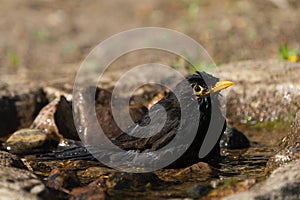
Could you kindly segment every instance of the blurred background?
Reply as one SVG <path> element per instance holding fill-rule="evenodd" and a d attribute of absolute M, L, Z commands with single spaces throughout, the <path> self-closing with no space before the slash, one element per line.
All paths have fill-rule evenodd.
<path fill-rule="evenodd" d="M 99 43 L 109 37 L 122 31 L 138 27 L 153 26 L 164 27 L 176 30 L 186 34 L 201 43 L 218 65 L 236 61 L 252 59 L 283 59 L 279 49 L 285 46 L 292 50 L 297 52 L 300 39 L 300 0 L 176 0 L 146 0 L 142 1 L 134 0 L 124 0 L 105 1 L 87 0 L 83 1 L 77 0 L 1 0 L 0 15 L 0 71 L 2 78 L 11 75 L 16 75 L 36 80 L 48 80 L 68 78 L 73 79 L 80 64 L 90 51 Z"/>

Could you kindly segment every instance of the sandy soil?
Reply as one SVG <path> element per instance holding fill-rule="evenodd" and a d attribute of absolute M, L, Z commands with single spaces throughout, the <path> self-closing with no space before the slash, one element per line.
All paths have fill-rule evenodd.
<path fill-rule="evenodd" d="M 174 29 L 184 33 L 193 38 L 205 47 L 216 63 L 221 64 L 238 60 L 279 58 L 279 47 L 286 42 L 290 48 L 297 48 L 300 38 L 300 1 L 294 0 L 283 0 L 279 1 L 269 0 L 262 1 L 258 0 L 190 0 L 181 0 L 177 1 L 167 0 L 162 1 L 156 0 L 147 0 L 143 1 L 133 0 L 98 1 L 94 0 L 81 1 L 77 0 L 44 0 L 40 1 L 36 0 L 23 1 L 19 0 L 1 0 L 0 13 L 0 72 L 2 78 L 11 75 L 17 75 L 17 77 L 28 77 L 36 80 L 73 79 L 82 61 L 91 50 L 100 42 L 116 33 L 137 27 L 156 26 Z"/>

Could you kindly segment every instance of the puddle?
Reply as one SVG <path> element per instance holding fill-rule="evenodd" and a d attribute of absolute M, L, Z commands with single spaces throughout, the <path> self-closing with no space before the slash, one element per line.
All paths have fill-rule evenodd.
<path fill-rule="evenodd" d="M 139 185 L 138 187 L 120 188 L 108 189 L 108 193 L 109 199 L 144 199 L 163 198 L 167 199 L 176 198 L 199 198 L 204 196 L 214 189 L 214 187 L 218 188 L 231 181 L 236 182 L 248 179 L 254 179 L 258 182 L 266 179 L 264 170 L 268 159 L 275 153 L 276 147 L 271 140 L 269 142 L 261 139 L 268 137 L 266 135 L 276 136 L 278 141 L 281 136 L 288 132 L 275 134 L 275 130 L 267 129 L 261 126 L 248 126 L 244 125 L 240 126 L 249 138 L 253 140 L 256 138 L 255 142 L 251 142 L 251 147 L 247 149 L 235 150 L 222 149 L 222 154 L 224 158 L 217 167 L 213 167 L 211 171 L 206 173 L 197 171 L 196 172 L 192 171 L 185 175 L 174 178 L 174 174 L 178 173 L 181 169 L 163 169 L 158 172 L 154 172 L 159 178 L 163 180 L 162 183 L 151 182 L 151 180 L 144 185 L 140 185 L 140 177 L 136 180 Z M 36 163 L 32 161 L 31 163 L 34 172 L 41 177 L 46 178 L 52 168 L 68 168 L 71 170 L 76 170 L 79 179 L 83 180 L 84 184 L 91 182 L 102 175 L 113 177 L 116 171 L 106 168 L 104 168 L 96 162 L 76 161 L 68 161 L 65 163 L 61 161 L 42 162 Z M 90 172 L 86 169 L 91 169 L 95 167 L 96 171 Z M 170 175 L 173 177 L 167 180 Z M 101 171 L 100 174 L 96 170 Z M 260 137 L 255 137 L 256 135 Z"/>
<path fill-rule="evenodd" d="M 246 150 L 223 150 L 223 154 L 225 154 L 225 159 L 220 162 L 220 167 L 218 175 L 220 180 L 233 179 L 238 180 L 242 180 L 249 179 L 253 178 L 259 181 L 264 179 L 265 177 L 264 169 L 269 158 L 274 154 L 274 150 L 269 147 L 251 147 Z"/>

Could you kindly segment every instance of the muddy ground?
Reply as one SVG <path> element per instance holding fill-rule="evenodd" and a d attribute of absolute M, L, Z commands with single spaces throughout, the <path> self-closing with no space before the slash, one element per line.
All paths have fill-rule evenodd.
<path fill-rule="evenodd" d="M 294 0 L 267 0 L 263 1 L 257 0 L 189 0 L 181 0 L 177 1 L 167 0 L 162 1 L 156 0 L 148 0 L 144 1 L 130 0 L 101 1 L 89 0 L 85 1 L 73 0 L 62 1 L 58 0 L 30 0 L 26 1 L 16 0 L 1 0 L 0 13 L 0 63 L 1 81 L 16 75 L 18 78 L 27 77 L 34 80 L 53 80 L 62 79 L 72 80 L 82 61 L 91 50 L 100 42 L 116 33 L 138 27 L 153 26 L 164 27 L 174 29 L 186 34 L 202 44 L 217 64 L 221 64 L 239 60 L 280 58 L 279 50 L 280 46 L 286 43 L 291 49 L 298 48 L 300 36 L 300 1 Z"/>

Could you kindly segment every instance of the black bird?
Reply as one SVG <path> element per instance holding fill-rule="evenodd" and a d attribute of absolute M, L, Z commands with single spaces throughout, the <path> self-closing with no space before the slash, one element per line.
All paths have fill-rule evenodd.
<path fill-rule="evenodd" d="M 219 98 L 219 92 L 224 89 L 234 84 L 229 81 L 219 81 L 219 79 L 205 72 L 198 72 L 187 77 L 185 81 L 180 82 L 173 91 L 169 93 L 158 102 L 151 107 L 146 115 L 134 125 L 128 128 L 128 130 L 111 140 L 114 144 L 127 151 L 149 152 L 159 150 L 163 148 L 176 138 L 181 145 L 169 149 L 174 152 L 181 148 L 184 153 L 168 166 L 173 168 L 189 166 L 200 161 L 212 162 L 220 158 L 220 148 L 219 141 L 222 134 L 226 128 L 226 123 L 225 118 L 222 114 Z M 207 134 L 211 124 L 214 126 L 217 124 L 221 125 L 220 133 L 214 135 L 216 142 L 210 152 L 203 158 L 199 158 L 199 151 Z M 52 153 L 52 155 L 59 159 L 68 159 L 77 156 L 80 158 L 86 158 L 87 151 L 83 148 L 80 149 L 81 153 L 79 153 L 77 148 L 70 148 L 69 152 L 64 150 Z M 167 113 L 165 122 L 163 128 L 151 137 L 147 137 L 148 133 L 144 127 L 150 124 L 160 124 L 164 113 Z M 184 141 L 186 137 L 194 137 L 193 141 Z M 195 132 L 195 136 L 187 136 L 191 132 Z M 180 131 L 181 137 L 176 137 Z M 145 135 L 145 139 L 140 137 Z M 152 131 L 156 132 L 155 127 Z M 153 113 L 151 118 L 151 113 Z"/>
<path fill-rule="evenodd" d="M 191 165 L 200 161 L 207 161 L 212 163 L 220 158 L 220 147 L 219 142 L 222 134 L 226 128 L 226 123 L 225 118 L 222 114 L 219 98 L 219 92 L 224 89 L 232 85 L 233 83 L 229 81 L 219 81 L 219 79 L 205 72 L 196 72 L 196 73 L 186 78 L 190 86 L 186 87 L 183 82 L 180 83 L 175 87 L 174 92 L 171 92 L 150 108 L 149 113 L 156 113 L 151 120 L 148 114 L 135 125 L 131 127 L 124 133 L 114 139 L 113 143 L 125 150 L 138 150 L 141 152 L 155 151 L 165 146 L 175 137 L 179 130 L 184 133 L 183 138 L 190 132 L 194 131 L 196 134 L 191 144 L 184 144 L 177 148 L 184 148 L 184 154 L 168 166 L 171 167 L 183 167 Z M 209 128 L 211 120 L 215 122 L 211 125 L 220 125 L 221 134 L 215 134 L 215 138 L 216 142 L 209 153 L 202 159 L 199 158 L 199 151 Z M 143 133 L 143 129 L 141 127 L 148 125 L 150 123 L 157 124 L 161 123 L 161 105 L 167 111 L 167 118 L 163 128 L 152 137 L 140 138 L 134 137 L 135 131 L 138 135 L 149 134 L 147 133 Z M 181 116 L 182 108 L 187 113 L 182 120 Z M 189 123 L 197 123 L 195 127 L 191 127 Z M 214 104 L 214 111 L 212 111 L 212 104 Z M 212 120 L 212 112 L 215 113 Z M 174 93 L 180 94 L 176 97 Z M 197 131 L 192 129 L 197 127 Z M 182 104 L 178 104 L 180 100 Z"/>

